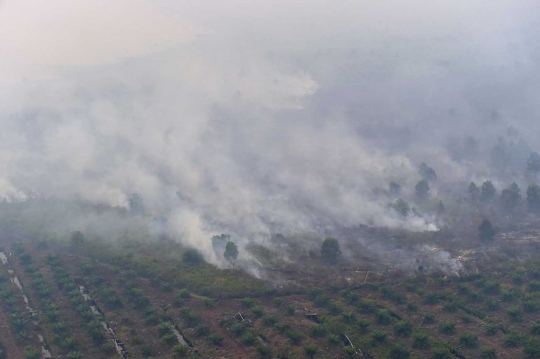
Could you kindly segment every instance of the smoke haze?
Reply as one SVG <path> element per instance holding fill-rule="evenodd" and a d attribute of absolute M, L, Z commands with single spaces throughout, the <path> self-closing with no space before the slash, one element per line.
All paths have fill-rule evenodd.
<path fill-rule="evenodd" d="M 432 197 L 442 196 L 445 186 L 489 178 L 506 187 L 506 175 L 489 167 L 491 150 L 501 135 L 512 143 L 516 166 L 522 165 L 531 151 L 538 150 L 540 103 L 540 3 L 531 0 L 413 1 L 281 1 L 119 1 L 110 2 L 53 0 L 42 2 L 3 0 L 0 11 L 0 195 L 12 200 L 38 196 L 126 207 L 131 193 L 139 193 L 150 216 L 167 218 L 170 232 L 209 253 L 211 234 L 226 232 L 243 242 L 277 233 L 320 232 L 339 226 L 374 225 L 433 231 L 439 224 L 429 216 L 400 220 L 388 210 L 389 197 L 382 195 L 391 180 L 402 184 L 405 198 L 413 196 L 420 163 L 425 161 L 436 169 L 440 184 L 432 187 Z M 473 156 L 466 147 L 467 136 L 472 136 L 479 149 Z"/>

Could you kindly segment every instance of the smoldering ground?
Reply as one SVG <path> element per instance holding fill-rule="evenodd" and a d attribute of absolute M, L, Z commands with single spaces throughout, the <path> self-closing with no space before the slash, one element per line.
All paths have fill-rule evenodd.
<path fill-rule="evenodd" d="M 508 183 L 508 166 L 492 166 L 492 149 L 501 135 L 513 152 L 512 162 L 518 170 L 530 151 L 537 150 L 539 108 L 536 99 L 539 89 L 539 3 L 531 1 L 503 1 L 431 2 L 417 0 L 405 5 L 396 1 L 331 3 L 325 1 L 221 2 L 120 1 L 106 7 L 85 0 L 74 4 L 58 0 L 40 5 L 5 0 L 0 8 L 0 99 L 0 169 L 0 194 L 9 200 L 42 197 L 127 207 L 129 194 L 137 193 L 143 198 L 148 218 L 165 217 L 169 234 L 212 255 L 210 236 L 228 232 L 242 245 L 267 238 L 274 233 L 327 233 L 336 228 L 366 225 L 429 231 L 446 224 L 427 213 L 403 220 L 388 210 L 389 198 L 385 192 L 390 180 L 402 184 L 404 198 L 413 199 L 419 164 L 425 160 L 438 171 L 438 184 L 432 184 L 431 195 L 444 199 L 450 189 L 481 178 Z"/>

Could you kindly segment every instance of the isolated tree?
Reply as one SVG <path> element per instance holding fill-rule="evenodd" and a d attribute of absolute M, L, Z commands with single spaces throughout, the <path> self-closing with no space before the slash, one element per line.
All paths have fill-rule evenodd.
<path fill-rule="evenodd" d="M 481 188 L 480 199 L 484 202 L 489 202 L 494 198 L 496 191 L 494 186 L 492 182 L 490 181 L 486 181 L 482 184 Z"/>
<path fill-rule="evenodd" d="M 189 264 L 194 265 L 199 265 L 204 263 L 205 261 L 203 256 L 197 249 L 191 248 L 186 250 L 183 254 L 183 261 Z"/>
<path fill-rule="evenodd" d="M 532 184 L 528 186 L 527 193 L 527 201 L 528 211 L 532 213 L 540 213 L 540 187 L 536 184 Z"/>
<path fill-rule="evenodd" d="M 442 215 L 445 211 L 445 207 L 442 201 L 439 201 L 439 202 L 437 210 L 438 215 Z"/>
<path fill-rule="evenodd" d="M 470 197 L 472 201 L 474 201 L 478 200 L 479 196 L 480 190 L 477 185 L 473 182 L 471 182 L 468 188 L 468 192 Z"/>
<path fill-rule="evenodd" d="M 136 193 L 134 193 L 128 198 L 129 204 L 130 212 L 134 214 L 144 214 L 145 210 L 142 198 Z"/>
<path fill-rule="evenodd" d="M 75 246 L 79 246 L 83 244 L 84 242 L 84 236 L 82 232 L 78 231 L 77 231 L 73 233 L 71 237 L 71 243 Z"/>
<path fill-rule="evenodd" d="M 428 166 L 425 162 L 422 162 L 419 168 L 419 172 L 422 177 L 427 181 L 436 181 L 437 177 L 436 173 L 433 168 Z"/>
<path fill-rule="evenodd" d="M 527 161 L 527 169 L 532 172 L 536 175 L 540 170 L 540 154 L 537 153 L 539 152 L 532 152 L 529 157 Z"/>
<path fill-rule="evenodd" d="M 226 244 L 224 255 L 225 258 L 230 261 L 233 261 L 237 259 L 239 252 L 237 246 L 234 242 L 230 241 L 229 240 Z"/>
<path fill-rule="evenodd" d="M 211 238 L 212 244 L 215 251 L 220 252 L 224 251 L 226 247 L 227 242 L 230 240 L 230 235 L 224 234 L 220 234 L 222 235 L 216 235 Z"/>
<path fill-rule="evenodd" d="M 475 157 L 478 153 L 478 145 L 476 140 L 472 136 L 468 136 L 465 140 L 464 145 L 464 149 L 465 155 L 467 158 L 471 158 Z"/>
<path fill-rule="evenodd" d="M 426 179 L 419 181 L 415 187 L 415 191 L 416 197 L 420 200 L 424 200 L 428 198 L 429 196 L 429 191 L 430 189 L 427 181 L 425 180 Z"/>
<path fill-rule="evenodd" d="M 335 264 L 338 260 L 341 254 L 341 253 L 338 241 L 334 238 L 329 237 L 324 240 L 322 245 L 321 252 L 321 256 L 325 262 L 331 264 Z"/>
<path fill-rule="evenodd" d="M 400 198 L 394 203 L 389 206 L 392 208 L 402 216 L 405 217 L 407 217 L 409 213 L 410 209 L 410 208 L 407 202 Z"/>
<path fill-rule="evenodd" d="M 491 241 L 495 238 L 495 233 L 492 227 L 492 225 L 490 221 L 486 219 L 485 218 L 478 228 L 479 232 L 478 237 L 483 241 Z"/>
<path fill-rule="evenodd" d="M 521 199 L 520 190 L 519 186 L 514 182 L 507 188 L 502 191 L 501 196 L 501 202 L 505 210 L 509 212 L 513 211 L 518 204 Z"/>
<path fill-rule="evenodd" d="M 401 185 L 395 182 L 390 182 L 389 187 L 389 191 L 392 196 L 397 196 L 401 194 Z"/>

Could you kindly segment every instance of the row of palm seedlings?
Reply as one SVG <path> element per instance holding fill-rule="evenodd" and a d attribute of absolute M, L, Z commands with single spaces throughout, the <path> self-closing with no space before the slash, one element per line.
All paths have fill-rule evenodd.
<path fill-rule="evenodd" d="M 17 288 L 16 284 L 20 284 L 13 268 L 9 262 L 5 253 L 2 252 L 2 258 L 3 268 L 0 274 L 0 302 L 2 309 L 7 315 L 9 319 L 9 327 L 16 340 L 19 345 L 24 346 L 24 354 L 26 359 L 36 359 L 41 358 L 42 354 L 40 349 L 40 345 L 32 317 L 35 313 L 29 310 L 29 307 L 21 287 Z M 0 357 L 8 358 L 8 354 L 3 347 L 0 347 Z"/>
<path fill-rule="evenodd" d="M 54 254 L 50 254 L 46 256 L 46 261 L 50 268 L 56 283 L 58 287 L 68 299 L 77 316 L 81 321 L 83 326 L 92 342 L 94 347 L 100 347 L 104 356 L 109 356 L 115 354 L 117 348 L 112 341 L 112 334 L 107 330 L 107 326 L 102 323 L 104 320 L 99 313 L 93 312 L 89 304 L 85 299 L 80 287 L 72 278 L 67 268 L 62 262 L 58 256 Z"/>
<path fill-rule="evenodd" d="M 41 310 L 40 317 L 44 322 L 43 326 L 45 336 L 52 338 L 52 344 L 56 347 L 63 357 L 70 359 L 79 359 L 84 357 L 80 350 L 81 345 L 73 335 L 74 331 L 69 326 L 66 319 L 58 305 L 55 294 L 58 294 L 48 285 L 42 270 L 38 268 L 32 257 L 21 244 L 15 244 L 12 249 L 23 268 L 26 277 L 30 282 L 30 286 Z M 52 357 L 52 355 L 46 350 L 42 350 L 43 357 Z"/>

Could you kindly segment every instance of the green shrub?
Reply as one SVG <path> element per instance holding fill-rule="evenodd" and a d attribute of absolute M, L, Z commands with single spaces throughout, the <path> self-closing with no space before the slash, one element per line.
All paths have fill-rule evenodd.
<path fill-rule="evenodd" d="M 257 347 L 257 352 L 264 358 L 270 357 L 271 353 L 271 349 L 270 347 L 265 345 L 260 345 L 262 346 Z"/>
<path fill-rule="evenodd" d="M 115 345 L 110 342 L 107 343 L 101 346 L 101 349 L 105 354 L 110 355 L 114 354 L 116 352 L 116 348 Z"/>
<path fill-rule="evenodd" d="M 356 317 L 354 313 L 352 312 L 345 312 L 347 313 L 343 313 L 341 317 L 343 322 L 348 325 L 353 324 L 356 322 Z"/>
<path fill-rule="evenodd" d="M 538 281 L 530 281 L 527 287 L 529 292 L 539 292 L 540 290 L 540 282 Z"/>
<path fill-rule="evenodd" d="M 244 333 L 245 329 L 245 327 L 240 323 L 235 323 L 230 327 L 230 331 L 233 335 L 238 336 L 242 335 Z"/>
<path fill-rule="evenodd" d="M 249 297 L 246 297 L 242 299 L 242 305 L 247 308 L 251 308 L 252 307 L 256 304 L 253 298 Z"/>
<path fill-rule="evenodd" d="M 408 303 L 406 307 L 406 310 L 409 312 L 417 312 L 418 310 L 418 306 L 414 303 Z"/>
<path fill-rule="evenodd" d="M 331 300 L 327 302 L 327 307 L 330 313 L 334 315 L 338 315 L 338 314 L 342 313 L 343 309 L 336 301 L 332 300 Z"/>
<path fill-rule="evenodd" d="M 478 347 L 479 342 L 478 340 L 478 336 L 471 333 L 463 333 L 459 338 L 459 344 L 466 348 L 474 348 Z"/>
<path fill-rule="evenodd" d="M 367 314 L 375 312 L 376 307 L 374 303 L 370 301 L 366 300 L 360 300 L 360 301 L 357 306 L 358 310 L 362 313 Z"/>
<path fill-rule="evenodd" d="M 484 294 L 492 295 L 497 294 L 500 292 L 500 284 L 496 282 L 492 281 L 486 281 L 483 289 Z"/>
<path fill-rule="evenodd" d="M 274 325 L 274 330 L 275 328 L 278 332 L 283 333 L 290 329 L 290 325 L 286 323 L 278 323 Z"/>
<path fill-rule="evenodd" d="M 255 342 L 255 335 L 251 332 L 249 332 L 245 334 L 240 338 L 241 343 L 247 346 L 252 346 Z"/>
<path fill-rule="evenodd" d="M 265 313 L 263 309 L 262 308 L 258 306 L 255 306 L 251 308 L 251 310 L 255 316 L 257 318 L 261 318 L 264 314 Z"/>
<path fill-rule="evenodd" d="M 448 313 L 453 313 L 457 312 L 458 308 L 457 304 L 454 302 L 448 302 L 444 304 L 442 310 Z"/>
<path fill-rule="evenodd" d="M 189 350 L 188 346 L 184 345 L 176 345 L 173 349 L 176 357 L 182 357 L 186 356 Z"/>
<path fill-rule="evenodd" d="M 540 343 L 536 340 L 529 340 L 525 346 L 524 350 L 524 354 L 529 358 L 532 359 L 539 359 L 540 357 Z"/>
<path fill-rule="evenodd" d="M 334 345 L 340 342 L 339 336 L 335 334 L 330 334 L 327 339 L 328 344 L 330 345 Z"/>
<path fill-rule="evenodd" d="M 146 345 L 143 347 L 141 352 L 144 357 L 147 357 L 154 356 L 156 351 L 155 352 L 155 348 L 153 345 L 149 344 L 150 345 Z"/>
<path fill-rule="evenodd" d="M 304 351 L 307 357 L 311 358 L 315 357 L 315 356 L 317 352 L 317 346 L 314 344 L 308 344 L 303 347 Z"/>
<path fill-rule="evenodd" d="M 174 333 L 170 333 L 165 335 L 164 335 L 162 339 L 168 345 L 178 344 L 178 338 Z"/>
<path fill-rule="evenodd" d="M 467 301 L 471 303 L 481 303 L 484 299 L 484 298 L 481 293 L 477 292 L 470 292 L 467 297 Z"/>
<path fill-rule="evenodd" d="M 223 343 L 223 337 L 219 334 L 213 334 L 208 337 L 211 343 L 217 346 L 221 346 Z"/>
<path fill-rule="evenodd" d="M 499 303 L 493 300 L 490 299 L 486 301 L 486 308 L 490 311 L 498 311 L 500 306 Z"/>
<path fill-rule="evenodd" d="M 513 291 L 507 290 L 503 290 L 501 294 L 501 301 L 506 302 L 511 302 L 515 300 L 516 298 L 516 293 Z"/>
<path fill-rule="evenodd" d="M 481 349 L 480 358 L 481 359 L 495 359 L 498 357 L 494 348 L 490 346 L 486 346 Z"/>
<path fill-rule="evenodd" d="M 375 344 L 381 344 L 385 342 L 387 337 L 387 333 L 385 331 L 381 330 L 374 330 L 371 335 L 372 339 Z"/>
<path fill-rule="evenodd" d="M 433 353 L 433 359 L 452 359 L 453 357 L 452 353 L 450 351 L 447 347 L 443 346 L 438 346 L 434 348 Z"/>
<path fill-rule="evenodd" d="M 283 303 L 283 299 L 281 297 L 277 297 L 273 299 L 274 306 L 278 307 L 282 305 Z"/>
<path fill-rule="evenodd" d="M 382 309 L 377 312 L 377 323 L 383 325 L 387 325 L 391 323 L 392 321 L 392 317 L 390 311 L 386 309 Z"/>
<path fill-rule="evenodd" d="M 391 359 L 407 359 L 409 358 L 411 353 L 404 346 L 400 344 L 394 344 L 390 349 L 388 358 Z"/>
<path fill-rule="evenodd" d="M 181 289 L 178 293 L 178 298 L 185 299 L 189 299 L 191 296 L 190 291 L 184 288 L 185 289 Z"/>
<path fill-rule="evenodd" d="M 275 317 L 274 316 L 270 314 L 267 314 L 262 317 L 262 321 L 265 326 L 274 326 L 277 321 Z"/>
<path fill-rule="evenodd" d="M 519 321 L 520 320 L 522 316 L 522 312 L 520 308 L 516 306 L 511 306 L 506 309 L 506 313 L 511 319 L 515 321 Z"/>
<path fill-rule="evenodd" d="M 203 256 L 197 249 L 191 248 L 185 251 L 182 258 L 185 263 L 196 266 L 200 265 L 205 263 L 205 260 Z"/>
<path fill-rule="evenodd" d="M 200 337 L 209 335 L 210 333 L 210 328 L 205 324 L 198 324 L 198 325 L 194 327 L 194 329 L 193 333 L 194 333 L 196 337 Z"/>
<path fill-rule="evenodd" d="M 314 338 L 326 336 L 326 330 L 324 326 L 322 325 L 313 325 L 309 330 L 309 335 Z"/>
<path fill-rule="evenodd" d="M 81 359 L 83 358 L 83 354 L 79 352 L 75 351 L 74 352 L 70 352 L 66 357 L 68 359 Z"/>
<path fill-rule="evenodd" d="M 291 342 L 291 343 L 295 345 L 299 344 L 302 340 L 303 338 L 301 333 L 297 331 L 290 329 L 286 331 L 285 334 Z"/>
<path fill-rule="evenodd" d="M 169 324 L 165 323 L 163 323 L 158 326 L 158 332 L 160 337 L 162 337 L 166 335 L 171 333 L 172 331 L 172 330 Z"/>
<path fill-rule="evenodd" d="M 412 325 L 409 321 L 399 320 L 395 325 L 394 330 L 396 335 L 403 336 L 407 336 L 411 334 L 412 332 Z"/>
<path fill-rule="evenodd" d="M 357 322 L 357 327 L 361 333 L 363 333 L 367 332 L 370 325 L 370 323 L 366 320 L 364 318 L 360 318 Z"/>
<path fill-rule="evenodd" d="M 460 283 L 460 284 L 457 285 L 457 290 L 458 294 L 465 295 L 469 293 L 470 292 L 470 288 L 465 284 Z"/>
<path fill-rule="evenodd" d="M 203 302 L 205 307 L 209 309 L 209 308 L 213 308 L 214 306 L 214 302 L 213 300 L 208 298 L 204 298 Z"/>
<path fill-rule="evenodd" d="M 159 318 L 155 313 L 151 313 L 153 314 L 150 314 L 145 317 L 145 321 L 147 325 L 155 325 L 159 323 Z"/>
<path fill-rule="evenodd" d="M 38 351 L 30 346 L 26 346 L 24 349 L 24 353 L 25 359 L 40 359 L 41 357 L 41 353 L 42 352 Z"/>
<path fill-rule="evenodd" d="M 532 299 L 527 299 L 522 301 L 523 310 L 526 312 L 537 312 L 539 308 L 539 303 L 536 301 Z"/>
<path fill-rule="evenodd" d="M 523 337 L 518 333 L 514 332 L 510 332 L 506 334 L 505 334 L 503 338 L 503 346 L 507 348 L 513 348 L 521 346 L 523 343 Z"/>
<path fill-rule="evenodd" d="M 535 335 L 540 335 L 540 324 L 533 324 L 530 328 L 530 334 Z"/>
<path fill-rule="evenodd" d="M 447 335 L 455 333 L 455 327 L 456 327 L 455 323 L 448 321 L 443 321 L 439 326 L 439 331 L 444 334 L 448 334 Z"/>
<path fill-rule="evenodd" d="M 439 297 L 437 293 L 432 292 L 428 292 L 424 294 L 423 303 L 427 305 L 434 305 L 438 303 L 439 301 Z"/>
<path fill-rule="evenodd" d="M 293 315 L 294 315 L 296 310 L 296 306 L 293 304 L 289 304 L 291 305 L 288 305 L 286 309 L 288 314 L 292 316 Z"/>
<path fill-rule="evenodd" d="M 418 332 L 413 335 L 413 342 L 412 347 L 418 349 L 426 349 L 430 347 L 431 345 L 429 337 L 427 333 L 423 332 Z"/>
<path fill-rule="evenodd" d="M 340 318 L 334 317 L 330 317 L 332 318 L 326 318 L 324 322 L 324 326 L 326 330 L 330 333 L 334 334 L 341 335 L 343 334 L 346 328 L 345 324 L 342 322 Z"/>
<path fill-rule="evenodd" d="M 497 326 L 493 324 L 487 324 L 485 330 L 485 335 L 489 336 L 493 336 L 493 335 L 497 334 L 498 330 L 499 330 L 498 326 Z"/>

